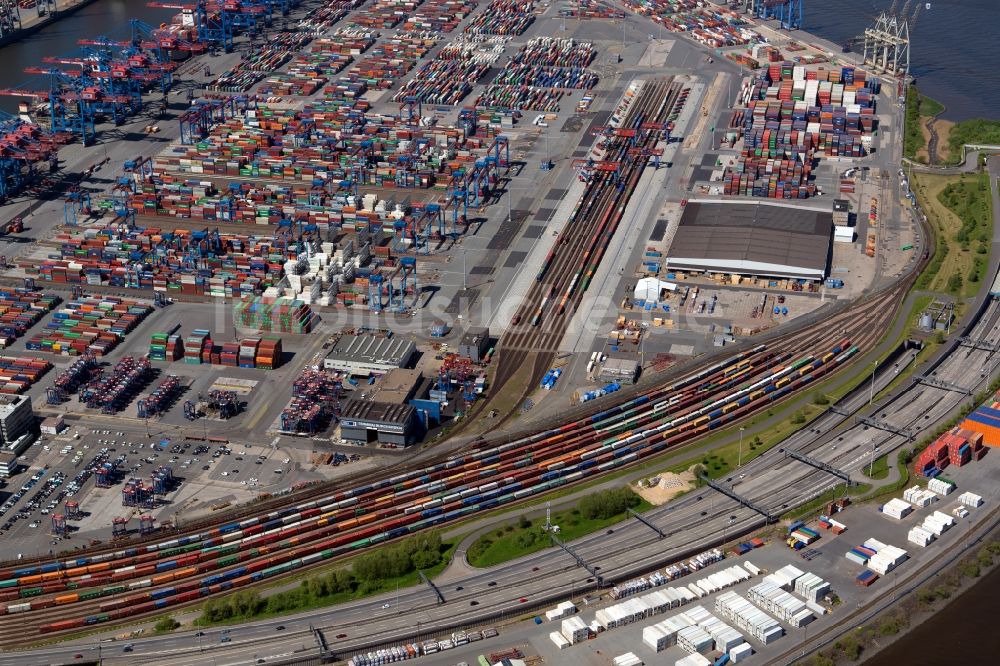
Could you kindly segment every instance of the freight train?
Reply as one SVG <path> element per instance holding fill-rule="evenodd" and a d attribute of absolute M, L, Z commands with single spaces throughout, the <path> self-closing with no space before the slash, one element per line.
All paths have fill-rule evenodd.
<path fill-rule="evenodd" d="M 67 594 L 7 604 L 0 612 L 15 613 L 124 594 L 99 606 L 101 613 L 41 626 L 41 631 L 59 631 L 141 614 L 255 582 L 317 562 L 481 511 L 529 497 L 638 460 L 725 424 L 791 392 L 840 365 L 858 351 L 846 339 L 818 359 L 806 357 L 785 366 L 786 356 L 767 354 L 762 346 L 720 363 L 667 387 L 582 419 L 505 444 L 465 454 L 434 465 L 320 499 L 221 526 L 205 532 L 120 551 L 0 571 L 0 595 L 24 598 L 75 589 Z M 722 399 L 705 398 L 726 390 Z"/>

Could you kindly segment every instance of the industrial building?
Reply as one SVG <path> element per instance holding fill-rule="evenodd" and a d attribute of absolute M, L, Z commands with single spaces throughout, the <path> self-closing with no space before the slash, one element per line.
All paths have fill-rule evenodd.
<path fill-rule="evenodd" d="M 330 352 L 324 360 L 324 368 L 348 373 L 352 375 L 367 376 L 371 374 L 384 374 L 395 368 L 402 368 L 408 365 L 416 352 L 416 345 L 411 340 L 369 335 L 348 335 L 340 338 L 333 346 Z"/>
<path fill-rule="evenodd" d="M 375 442 L 384 445 L 400 448 L 412 445 L 417 442 L 422 434 L 422 428 L 415 409 L 412 405 L 357 399 L 351 399 L 344 405 L 340 417 L 341 439 L 350 442 L 365 444 Z"/>
<path fill-rule="evenodd" d="M 0 478 L 8 478 L 14 474 L 18 466 L 18 456 L 9 451 L 0 451 Z"/>
<path fill-rule="evenodd" d="M 603 364 L 599 376 L 602 381 L 615 382 L 622 384 L 634 384 L 638 378 L 640 369 L 638 361 L 624 358 L 608 358 Z"/>
<path fill-rule="evenodd" d="M 40 428 L 41 434 L 57 435 L 67 427 L 62 416 L 52 416 L 44 419 L 41 424 Z"/>
<path fill-rule="evenodd" d="M 422 379 L 421 370 L 397 368 L 389 371 L 379 379 L 371 392 L 366 397 L 371 401 L 392 404 L 406 404 L 413 398 Z"/>
<path fill-rule="evenodd" d="M 720 202 L 689 202 L 685 208 L 666 258 L 666 264 L 669 270 L 749 275 L 763 277 L 821 280 L 826 276 L 830 258 L 833 227 L 832 213 L 773 203 Z"/>
<path fill-rule="evenodd" d="M 4 446 L 8 446 L 33 429 L 35 419 L 30 399 L 26 396 L 20 395 L 5 395 L 0 395 L 0 441 Z"/>
<path fill-rule="evenodd" d="M 483 359 L 488 351 L 489 339 L 489 328 L 481 327 L 483 328 L 472 328 L 461 338 L 458 351 L 459 355 L 470 360 L 475 363 L 480 363 Z"/>

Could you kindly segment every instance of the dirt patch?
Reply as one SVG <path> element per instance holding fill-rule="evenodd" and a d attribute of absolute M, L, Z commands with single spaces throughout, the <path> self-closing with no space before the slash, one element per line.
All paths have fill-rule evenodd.
<path fill-rule="evenodd" d="M 668 472 L 643 479 L 643 485 L 633 484 L 631 489 L 651 504 L 658 506 L 691 489 L 694 485 L 695 476 L 690 470 L 679 474 Z M 651 479 L 659 479 L 652 485 L 646 485 Z"/>
<path fill-rule="evenodd" d="M 916 161 L 921 161 L 925 163 L 930 163 L 930 157 L 928 151 L 928 147 L 931 137 L 931 133 L 927 126 L 928 121 L 926 117 L 920 117 L 920 129 L 923 140 L 922 147 L 916 152 L 915 157 Z"/>
<path fill-rule="evenodd" d="M 952 121 L 941 119 L 936 119 L 933 122 L 938 138 L 934 163 L 941 163 L 950 160 L 950 147 L 949 142 L 950 132 L 956 124 Z"/>

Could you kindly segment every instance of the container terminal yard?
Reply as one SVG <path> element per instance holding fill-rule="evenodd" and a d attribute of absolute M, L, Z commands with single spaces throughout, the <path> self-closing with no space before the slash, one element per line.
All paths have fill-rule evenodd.
<path fill-rule="evenodd" d="M 720 546 L 767 525 L 944 420 L 990 383 L 1000 314 L 992 296 L 916 380 L 873 400 L 914 357 L 907 349 L 800 431 L 729 478 L 647 511 L 639 521 L 481 573 L 448 572 L 445 583 L 283 619 L 218 631 L 138 639 L 127 648 L 73 635 L 116 628 L 490 509 L 541 500 L 545 493 L 673 450 L 799 393 L 876 349 L 927 256 L 922 230 L 897 195 L 900 115 L 895 77 L 839 58 L 836 49 L 729 9 L 683 1 L 659 3 L 285 2 L 151 3 L 181 12 L 160 28 L 135 21 L 30 68 L 45 84 L 0 90 L 19 102 L 18 114 L 2 118 L 3 323 L 3 430 L 0 613 L 18 618 L 0 625 L 1 663 L 249 660 L 259 663 L 328 658 L 383 664 L 371 652 L 441 638 L 584 594 L 604 592 L 590 653 L 516 624 L 487 639 L 501 651 L 510 631 L 545 659 L 592 659 L 647 640 L 620 628 L 610 588 Z M 845 510 L 848 540 L 804 562 L 779 540 L 746 557 L 771 572 L 791 563 L 825 578 L 859 610 L 885 591 L 861 570 L 916 572 L 956 536 L 931 531 L 942 519 L 891 536 L 913 562 L 877 541 L 890 536 L 866 505 Z M 944 457 L 918 461 L 929 476 L 951 455 L 959 488 L 985 502 L 962 515 L 954 534 L 981 529 L 995 499 L 988 432 L 943 446 Z M 770 642 L 784 631 L 746 629 L 735 599 L 724 594 L 700 605 L 747 633 L 768 661 L 788 661 L 792 640 Z M 849 608 L 809 609 L 821 633 L 841 625 Z M 814 528 L 803 525 L 788 538 L 812 541 Z M 760 606 L 764 590 L 733 588 Z"/>

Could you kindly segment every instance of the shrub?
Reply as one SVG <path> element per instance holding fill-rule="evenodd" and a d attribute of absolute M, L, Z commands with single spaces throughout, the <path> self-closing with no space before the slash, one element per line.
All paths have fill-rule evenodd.
<path fill-rule="evenodd" d="M 154 626 L 155 631 L 160 632 L 164 632 L 171 631 L 179 627 L 180 623 L 170 616 L 166 616 L 157 621 Z"/>

